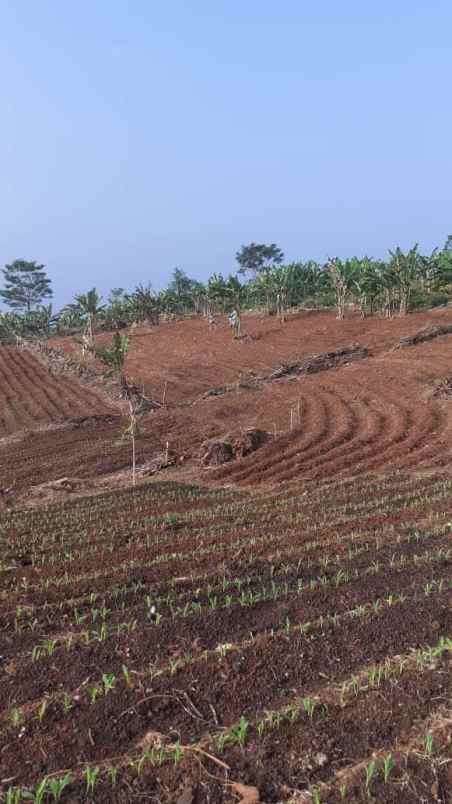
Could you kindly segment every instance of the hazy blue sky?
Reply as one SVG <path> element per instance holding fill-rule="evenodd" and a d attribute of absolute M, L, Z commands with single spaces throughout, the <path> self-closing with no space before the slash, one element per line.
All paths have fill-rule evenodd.
<path fill-rule="evenodd" d="M 214 271 L 233 271 L 236 249 L 248 241 L 278 242 L 290 259 L 369 253 L 377 257 L 396 244 L 408 246 L 418 239 L 424 251 L 443 243 L 452 226 L 452 6 L 450 2 L 331 0 L 209 0 L 175 1 L 127 0 L 0 0 L 1 125 L 0 130 L 0 266 L 17 257 L 45 262 L 53 281 L 57 305 L 95 284 L 104 292 L 115 285 L 131 288 L 140 280 L 161 288 L 176 264 L 201 280 Z"/>

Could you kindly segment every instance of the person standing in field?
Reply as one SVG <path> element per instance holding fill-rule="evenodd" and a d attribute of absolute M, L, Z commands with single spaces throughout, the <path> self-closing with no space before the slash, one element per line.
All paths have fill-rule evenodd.
<path fill-rule="evenodd" d="M 240 316 L 237 310 L 233 309 L 231 313 L 230 313 L 228 317 L 229 323 L 233 332 L 234 339 L 240 338 L 241 325 Z"/>

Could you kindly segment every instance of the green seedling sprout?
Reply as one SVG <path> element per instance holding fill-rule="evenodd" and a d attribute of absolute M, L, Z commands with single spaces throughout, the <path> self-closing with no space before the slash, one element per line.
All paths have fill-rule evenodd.
<path fill-rule="evenodd" d="M 94 793 L 95 788 L 100 770 L 99 766 L 94 768 L 86 767 L 84 774 L 86 782 L 86 789 L 87 793 Z"/>
<path fill-rule="evenodd" d="M 63 700 L 63 709 L 65 714 L 68 714 L 70 710 L 74 707 L 74 702 L 70 695 L 66 693 L 64 693 Z"/>
<path fill-rule="evenodd" d="M 371 783 L 376 771 L 376 761 L 372 759 L 368 764 L 365 769 L 366 779 L 366 790 L 368 797 L 370 793 L 370 787 Z"/>
<path fill-rule="evenodd" d="M 10 714 L 10 719 L 11 723 L 14 728 L 18 728 L 20 725 L 22 721 L 22 716 L 20 710 L 17 708 L 13 708 Z"/>
<path fill-rule="evenodd" d="M 312 720 L 316 704 L 314 700 L 308 697 L 302 699 L 302 703 L 304 710 L 308 715 L 311 720 Z"/>
<path fill-rule="evenodd" d="M 391 753 L 383 758 L 383 771 L 384 783 L 387 784 L 391 773 L 394 767 L 394 762 Z"/>
<path fill-rule="evenodd" d="M 48 787 L 49 791 L 53 797 L 53 801 L 56 803 L 60 801 L 62 794 L 64 790 L 70 783 L 72 778 L 70 772 L 63 777 L 51 779 L 48 780 Z"/>
<path fill-rule="evenodd" d="M 115 681 L 115 675 L 113 674 L 103 674 L 102 679 L 102 680 L 104 687 L 104 694 L 106 695 L 113 689 Z"/>
<path fill-rule="evenodd" d="M 91 701 L 91 704 L 94 705 L 98 696 L 100 695 L 101 689 L 96 685 L 89 689 L 89 693 Z"/>
<path fill-rule="evenodd" d="M 47 777 L 44 777 L 41 781 L 37 786 L 35 791 L 33 800 L 34 804 L 42 804 L 45 795 L 47 790 L 47 786 L 48 782 Z"/>
<path fill-rule="evenodd" d="M 248 731 L 249 727 L 249 723 L 243 715 L 240 718 L 239 724 L 231 729 L 231 733 L 233 738 L 239 745 L 243 747 L 246 741 Z"/>
<path fill-rule="evenodd" d="M 122 671 L 127 687 L 131 688 L 133 685 L 131 678 L 130 673 L 127 666 L 123 664 L 122 667 Z"/>
<path fill-rule="evenodd" d="M 13 788 L 9 787 L 6 793 L 5 800 L 5 804 L 20 804 L 22 796 L 22 787 L 17 787 Z"/>

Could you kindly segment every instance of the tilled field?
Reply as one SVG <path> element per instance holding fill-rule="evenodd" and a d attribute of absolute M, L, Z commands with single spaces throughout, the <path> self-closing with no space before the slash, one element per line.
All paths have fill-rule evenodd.
<path fill-rule="evenodd" d="M 109 411 L 104 396 L 91 387 L 83 386 L 74 379 L 60 376 L 56 378 L 28 351 L 12 347 L 0 346 L 0 438 L 24 430 L 35 428 L 39 425 L 59 422 L 73 418 L 91 416 Z"/>
<path fill-rule="evenodd" d="M 451 437 L 452 433 L 449 406 L 431 398 L 431 371 L 446 372 L 448 367 L 443 364 L 444 356 L 430 346 L 417 348 L 403 357 L 387 354 L 384 359 L 371 361 L 365 366 L 353 365 L 331 372 L 331 376 L 308 378 L 298 384 L 298 401 L 301 411 L 300 423 L 255 454 L 235 463 L 226 465 L 214 474 L 218 480 L 250 485 L 263 482 L 278 483 L 298 478 L 319 479 L 345 474 L 402 469 L 424 470 L 452 465 Z M 292 389 L 292 405 L 296 406 L 295 393 Z M 452 344 L 446 347 L 452 353 Z"/>
<path fill-rule="evenodd" d="M 149 396 L 160 401 L 164 395 L 170 405 L 191 402 L 212 388 L 236 381 L 247 374 L 265 374 L 282 362 L 297 360 L 355 343 L 362 343 L 370 349 L 373 356 L 378 356 L 389 351 L 403 337 L 412 335 L 427 325 L 451 324 L 451 311 L 438 308 L 400 318 L 385 319 L 375 316 L 363 320 L 359 315 L 348 313 L 345 320 L 337 320 L 334 312 L 299 312 L 282 325 L 274 318 L 267 315 L 245 314 L 242 321 L 243 340 L 233 341 L 226 316 L 220 316 L 216 327 L 210 331 L 205 319 L 199 317 L 179 321 L 163 322 L 159 327 L 139 328 L 130 334 L 130 348 L 126 362 L 126 371 L 130 380 L 144 387 Z M 79 348 L 70 337 L 54 337 L 49 343 L 71 354 Z M 95 339 L 103 345 L 111 342 L 111 334 L 101 333 Z M 442 339 L 443 344 L 448 342 L 447 337 Z M 442 351 L 437 345 L 436 352 Z"/>
<path fill-rule="evenodd" d="M 443 475 L 392 475 L 284 485 L 273 493 L 161 483 L 38 509 L 21 509 L 0 515 L 0 703 L 1 711 L 0 786 L 4 802 L 34 801 L 157 802 L 184 804 L 244 802 L 426 802 L 451 801 L 452 589 L 452 481 Z"/>
<path fill-rule="evenodd" d="M 255 329 L 255 340 L 234 343 L 217 329 L 206 347 L 205 321 L 175 322 L 132 336 L 128 379 L 144 385 L 152 396 L 161 398 L 168 383 L 166 405 L 143 419 L 137 447 L 138 464 L 146 463 L 169 448 L 177 463 L 176 477 L 193 480 L 205 477 L 218 483 L 233 483 L 240 486 L 272 485 L 305 478 L 309 480 L 371 472 L 452 469 L 452 416 L 450 400 L 434 390 L 450 378 L 452 362 L 452 336 L 445 335 L 429 342 L 396 351 L 401 334 L 415 333 L 429 321 L 443 322 L 450 313 L 432 311 L 390 321 L 351 319 L 337 323 L 332 314 L 302 315 L 278 329 L 275 321 L 251 316 L 246 327 Z M 42 387 L 54 390 L 56 401 L 65 402 L 65 383 L 69 383 L 90 414 L 54 432 L 40 431 L 0 446 L 0 488 L 13 488 L 18 495 L 29 487 L 61 477 L 95 478 L 130 468 L 130 445 L 121 438 L 125 423 L 117 411 L 112 415 L 93 416 L 93 409 L 103 411 L 92 401 L 98 386 L 49 375 L 21 391 L 22 408 L 29 412 Z M 240 434 L 248 428 L 262 429 L 277 437 L 255 453 L 217 469 L 200 467 L 201 445 L 208 440 Z M 271 371 L 288 362 L 344 347 L 354 341 L 369 347 L 368 357 L 314 374 L 277 378 L 259 384 L 257 376 L 271 377 Z M 162 389 L 146 384 L 150 369 L 161 372 Z M 11 366 L 20 361 L 36 361 L 29 355 L 9 349 Z M 228 386 L 226 392 L 205 397 L 208 376 L 211 389 Z M 189 386 L 173 386 L 171 377 L 184 377 Z M 185 347 L 177 357 L 183 331 L 187 334 Z M 168 371 L 162 368 L 165 347 L 168 355 Z M 291 429 L 291 411 L 296 413 Z M 200 361 L 197 369 L 191 361 Z"/>

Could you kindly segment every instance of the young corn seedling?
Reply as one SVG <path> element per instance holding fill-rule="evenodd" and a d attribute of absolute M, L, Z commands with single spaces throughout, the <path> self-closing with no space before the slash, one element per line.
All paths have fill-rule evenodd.
<path fill-rule="evenodd" d="M 174 748 L 173 761 L 174 766 L 177 766 L 180 761 L 181 761 L 183 753 L 183 750 L 179 740 L 174 744 Z"/>
<path fill-rule="evenodd" d="M 53 798 L 53 801 L 56 803 L 60 801 L 62 794 L 64 790 L 70 783 L 72 778 L 70 772 L 63 777 L 48 780 L 48 789 Z"/>
<path fill-rule="evenodd" d="M 86 782 L 86 792 L 94 794 L 94 792 L 99 774 L 101 768 L 97 767 L 93 768 L 87 767 L 85 770 L 84 774 Z"/>
<path fill-rule="evenodd" d="M 20 804 L 22 797 L 22 792 L 23 792 L 21 787 L 17 787 L 13 788 L 10 787 L 6 792 L 5 799 L 5 804 Z"/>
<path fill-rule="evenodd" d="M 258 720 L 256 724 L 256 731 L 259 737 L 261 737 L 265 729 L 265 721 L 263 720 Z"/>
<path fill-rule="evenodd" d="M 249 728 L 249 723 L 242 714 L 240 719 L 239 724 L 231 729 L 231 734 L 233 738 L 239 745 L 243 747 L 246 741 L 247 736 Z"/>
<path fill-rule="evenodd" d="M 383 758 L 383 773 L 384 783 L 387 784 L 391 773 L 394 767 L 394 762 L 391 753 Z"/>
<path fill-rule="evenodd" d="M 17 708 L 13 708 L 10 714 L 10 721 L 11 723 L 14 728 L 18 728 L 21 724 L 22 720 L 22 716 L 20 710 Z"/>
<path fill-rule="evenodd" d="M 129 689 L 133 687 L 133 684 L 130 673 L 127 666 L 123 664 L 122 667 L 122 671 L 125 681 L 126 685 Z"/>
<path fill-rule="evenodd" d="M 309 718 L 312 720 L 314 713 L 316 705 L 315 701 L 312 699 L 308 697 L 302 699 L 302 703 L 304 711 L 308 714 Z"/>
<path fill-rule="evenodd" d="M 64 692 L 63 701 L 63 710 L 66 715 L 69 713 L 74 706 L 74 701 L 72 697 L 68 694 Z"/>
<path fill-rule="evenodd" d="M 426 756 L 431 757 L 433 753 L 433 747 L 434 749 L 433 740 L 433 736 L 430 732 L 426 735 L 425 742 L 425 752 Z"/>
<path fill-rule="evenodd" d="M 45 776 L 37 786 L 34 792 L 33 804 L 42 804 L 47 791 L 48 780 Z"/>
<path fill-rule="evenodd" d="M 99 686 L 95 685 L 88 690 L 89 692 L 90 697 L 91 701 L 91 704 L 94 705 L 98 696 L 99 696 L 101 692 L 101 688 Z"/>
<path fill-rule="evenodd" d="M 102 679 L 102 680 L 104 687 L 104 693 L 106 696 L 109 692 L 109 691 L 113 689 L 115 681 L 115 675 L 113 674 L 103 674 Z"/>
<path fill-rule="evenodd" d="M 365 769 L 366 779 L 365 785 L 366 787 L 366 791 L 368 798 L 370 795 L 370 788 L 373 777 L 374 778 L 376 770 L 376 760 L 371 760 L 373 761 L 369 762 Z"/>

